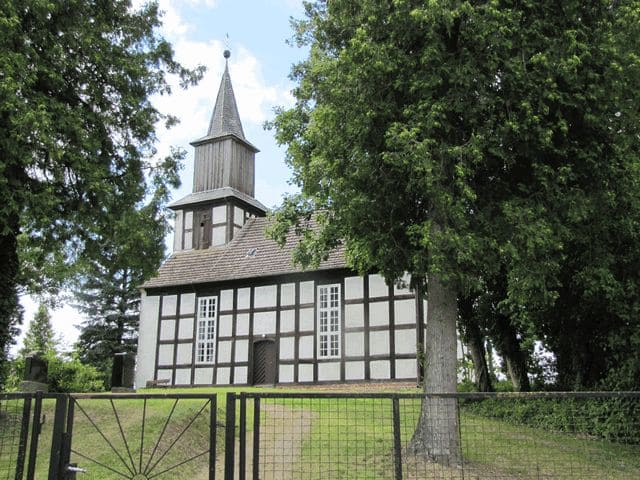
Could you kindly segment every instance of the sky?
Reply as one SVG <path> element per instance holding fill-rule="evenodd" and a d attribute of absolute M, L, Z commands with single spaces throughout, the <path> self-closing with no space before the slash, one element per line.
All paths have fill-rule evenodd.
<path fill-rule="evenodd" d="M 173 193 L 172 200 L 177 200 L 191 192 L 193 177 L 193 148 L 188 143 L 205 135 L 224 68 L 223 52 L 226 47 L 231 51 L 229 70 L 246 139 L 261 150 L 256 157 L 256 198 L 269 208 L 278 205 L 284 193 L 293 193 L 296 189 L 288 183 L 291 174 L 284 161 L 285 151 L 276 145 L 272 132 L 263 128 L 264 122 L 273 118 L 273 108 L 280 106 L 289 107 L 293 102 L 291 91 L 293 84 L 288 77 L 292 65 L 305 58 L 306 50 L 287 44 L 293 33 L 289 18 L 303 18 L 302 0 L 159 0 L 160 8 L 164 13 L 161 34 L 172 43 L 177 60 L 187 67 L 194 67 L 199 64 L 207 67 L 207 72 L 199 84 L 184 91 L 175 83 L 171 96 L 154 97 L 153 102 L 159 110 L 180 119 L 180 124 L 168 131 L 158 126 L 158 156 L 169 153 L 171 146 L 185 149 L 187 155 L 181 176 L 183 185 Z M 53 328 L 64 349 L 70 349 L 78 335 L 77 327 L 84 319 L 70 304 L 66 303 L 51 312 Z M 17 351 L 37 307 L 36 299 L 25 296 L 20 299 L 25 311 L 22 333 L 12 351 Z"/>

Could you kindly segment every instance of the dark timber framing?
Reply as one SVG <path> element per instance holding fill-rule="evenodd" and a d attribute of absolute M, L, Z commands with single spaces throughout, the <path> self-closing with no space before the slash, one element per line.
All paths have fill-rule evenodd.
<path fill-rule="evenodd" d="M 167 378 L 169 369 L 172 384 L 182 386 L 177 380 L 185 378 L 185 372 L 179 375 L 178 370 L 189 369 L 190 385 L 202 385 L 203 375 L 197 375 L 196 369 L 211 368 L 211 384 L 251 384 L 254 376 L 254 342 L 268 340 L 275 342 L 275 383 L 282 383 L 281 367 L 292 368 L 292 373 L 286 372 L 286 383 L 310 383 L 355 382 L 372 380 L 372 362 L 383 361 L 388 363 L 388 378 L 377 374 L 373 380 L 418 380 L 422 370 L 418 360 L 416 366 L 417 376 L 407 378 L 405 364 L 403 374 L 399 375 L 398 360 L 414 360 L 420 357 L 414 353 L 398 353 L 398 333 L 404 330 L 415 331 L 416 347 L 421 346 L 424 327 L 424 310 L 420 292 L 396 292 L 393 286 L 387 286 L 385 296 L 371 296 L 372 283 L 369 275 L 359 276 L 363 295 L 354 298 L 351 292 L 348 298 L 346 278 L 358 276 L 348 269 L 335 270 L 207 284 L 147 290 L 147 296 L 158 295 L 157 336 L 155 351 L 154 379 Z M 318 343 L 318 286 L 340 284 L 340 355 L 336 358 L 319 358 Z M 198 303 L 201 297 L 215 296 L 217 308 L 215 362 L 203 364 L 196 363 L 196 350 Z M 416 317 L 414 323 L 397 317 L 397 304 L 411 299 Z M 388 346 L 377 354 L 372 354 L 371 334 L 375 332 L 388 332 Z M 273 286 L 276 292 L 267 306 L 256 306 L 256 288 Z M 371 325 L 371 305 L 381 308 L 384 302 L 388 311 L 388 320 L 386 324 Z M 320 379 L 319 368 L 322 363 L 339 363 L 339 375 L 332 380 Z M 261 313 L 273 313 L 273 327 L 264 334 L 256 332 L 256 322 Z M 362 305 L 361 319 L 356 326 L 347 326 L 347 309 L 348 305 Z M 362 355 L 348 351 L 349 333 L 362 333 Z M 347 362 L 362 362 L 363 374 L 354 380 L 352 372 L 347 379 Z M 169 365 L 160 362 L 160 349 L 162 345 L 171 345 L 173 364 Z M 178 349 L 183 344 L 191 344 L 191 358 L 189 363 L 181 364 Z M 313 311 L 313 332 L 302 328 L 303 312 L 309 309 Z M 185 294 L 194 294 L 193 313 L 181 313 Z M 160 338 L 164 321 L 174 321 L 173 338 Z M 169 295 L 175 295 L 175 313 L 162 315 Z M 192 338 L 180 338 L 180 325 L 191 321 Z M 301 352 L 301 339 L 313 335 L 312 351 Z M 248 307 L 240 308 L 239 293 L 240 289 L 248 289 Z M 283 302 L 283 285 L 293 285 L 293 305 L 288 295 L 287 302 Z M 313 303 L 302 303 L 302 285 L 313 293 Z M 287 323 L 287 331 L 282 331 L 284 311 L 293 316 L 293 331 Z M 220 342 L 228 342 L 229 356 L 228 361 L 220 357 Z M 240 342 L 246 343 L 246 357 L 237 360 Z M 281 358 L 283 347 L 280 340 L 293 338 L 292 344 L 288 343 L 285 358 Z M 223 308 L 222 299 L 223 290 L 232 296 Z M 224 335 L 220 331 L 223 315 L 232 325 L 225 324 Z M 246 320 L 245 333 L 239 330 L 240 317 Z M 309 365 L 312 373 L 301 374 L 302 365 Z M 241 368 L 245 369 L 246 378 L 238 377 Z M 228 369 L 228 375 L 221 376 L 221 369 Z M 377 365 L 384 371 L 386 365 Z M 305 340 L 306 349 L 311 345 Z"/>

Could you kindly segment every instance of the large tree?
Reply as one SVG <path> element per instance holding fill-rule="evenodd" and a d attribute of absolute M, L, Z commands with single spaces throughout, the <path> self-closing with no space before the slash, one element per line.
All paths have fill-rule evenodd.
<path fill-rule="evenodd" d="M 76 345 L 80 360 L 99 369 L 107 382 L 110 377 L 113 354 L 120 352 L 135 352 L 137 347 L 140 295 L 138 287 L 157 271 L 165 255 L 165 239 L 169 226 L 165 204 L 169 194 L 167 183 L 175 186 L 180 182 L 176 171 L 168 176 L 166 170 L 160 169 L 154 176 L 153 186 L 146 204 L 127 205 L 119 201 L 109 207 L 110 214 L 108 222 L 101 230 L 103 234 L 87 242 L 87 258 L 82 262 L 74 294 L 78 309 L 88 318 L 80 327 L 79 339 Z"/>
<path fill-rule="evenodd" d="M 272 233 L 277 238 L 294 225 L 300 228 L 314 210 L 321 229 L 305 232 L 296 260 L 313 263 L 339 242 L 344 242 L 350 264 L 360 271 L 380 270 L 390 281 L 409 271 L 416 286 L 425 285 L 429 304 L 426 337 L 425 392 L 455 392 L 455 339 L 458 298 L 471 292 L 485 290 L 484 283 L 506 270 L 506 296 L 499 305 L 514 325 L 527 320 L 531 312 L 540 310 L 557 300 L 566 242 L 578 231 L 573 227 L 584 220 L 588 206 L 612 189 L 620 175 L 637 176 L 640 21 L 638 1 L 558 2 L 545 0 L 462 2 L 334 0 L 307 4 L 307 18 L 297 23 L 297 41 L 310 47 L 309 58 L 293 68 L 295 107 L 279 112 L 274 123 L 279 141 L 288 147 L 287 156 L 302 194 L 289 199 L 277 214 L 279 221 Z M 427 397 L 412 445 L 434 459 L 456 463 L 460 456 L 454 404 Z M 429 420 L 436 411 L 445 417 L 439 421 Z"/>
<path fill-rule="evenodd" d="M 20 349 L 19 356 L 24 358 L 33 352 L 39 352 L 45 355 L 56 354 L 56 341 L 49 312 L 45 304 L 40 304 L 30 323 L 23 342 L 23 347 Z"/>
<path fill-rule="evenodd" d="M 169 93 L 167 74 L 178 75 L 185 86 L 199 79 L 202 70 L 188 71 L 174 60 L 172 48 L 157 32 L 160 21 L 157 3 L 151 2 L 135 10 L 129 0 L 66 0 L 53 2 L 42 0 L 0 0 L 0 173 L 0 352 L 10 340 L 10 329 L 16 320 L 17 291 L 21 286 L 31 290 L 54 290 L 73 273 L 73 265 L 83 256 L 87 240 L 103 235 L 97 230 L 106 224 L 109 213 L 107 206 L 119 199 L 130 205 L 145 195 L 145 172 L 154 154 L 155 126 L 161 120 L 174 121 L 159 112 L 150 101 L 151 95 Z"/>

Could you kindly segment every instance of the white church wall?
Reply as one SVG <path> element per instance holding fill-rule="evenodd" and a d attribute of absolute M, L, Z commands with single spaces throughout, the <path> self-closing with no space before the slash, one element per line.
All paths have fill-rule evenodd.
<path fill-rule="evenodd" d="M 295 328 L 295 310 L 284 310 L 280 312 L 280 333 L 287 333 L 294 332 Z"/>
<path fill-rule="evenodd" d="M 250 318 L 248 312 L 243 314 L 236 314 L 236 336 L 241 336 L 249 334 L 249 322 Z"/>
<path fill-rule="evenodd" d="M 370 326 L 389 326 L 389 306 L 388 301 L 377 301 L 369 304 L 369 322 Z"/>
<path fill-rule="evenodd" d="M 417 376 L 417 364 L 416 359 L 396 359 L 395 363 L 396 379 L 415 379 Z"/>
<path fill-rule="evenodd" d="M 220 385 L 226 385 L 230 384 L 230 377 L 231 371 L 230 367 L 218 367 L 217 370 L 216 375 L 217 373 L 216 383 Z"/>
<path fill-rule="evenodd" d="M 416 354 L 416 333 L 414 329 L 395 329 L 395 350 L 396 354 Z"/>
<path fill-rule="evenodd" d="M 345 300 L 353 300 L 362 299 L 364 294 L 363 283 L 363 277 L 357 276 L 353 277 L 347 277 L 344 279 L 345 287 L 344 289 L 345 293 Z"/>
<path fill-rule="evenodd" d="M 382 297 L 388 297 L 388 287 L 383 277 L 377 274 L 372 274 L 374 275 L 369 275 L 369 298 Z"/>
<path fill-rule="evenodd" d="M 236 340 L 235 345 L 235 362 L 246 362 L 248 359 L 248 340 Z"/>
<path fill-rule="evenodd" d="M 161 316 L 176 316 L 177 299 L 177 295 L 164 295 L 162 303 L 162 309 Z"/>
<path fill-rule="evenodd" d="M 218 341 L 218 354 L 217 359 L 219 363 L 230 363 L 231 361 L 232 341 Z"/>
<path fill-rule="evenodd" d="M 315 309 L 311 308 L 306 308 L 304 309 L 300 309 L 300 324 L 299 331 L 303 332 L 315 331 Z"/>
<path fill-rule="evenodd" d="M 220 311 L 229 311 L 233 309 L 233 289 L 226 289 L 220 291 Z"/>
<path fill-rule="evenodd" d="M 365 380 L 365 361 L 346 361 L 345 364 L 345 380 L 353 381 L 354 380 Z"/>
<path fill-rule="evenodd" d="M 279 346 L 279 358 L 282 360 L 293 360 L 295 357 L 295 351 L 294 353 L 295 345 L 295 337 L 284 337 L 279 340 L 280 345 Z"/>
<path fill-rule="evenodd" d="M 149 296 L 143 291 L 141 295 L 141 310 L 139 324 L 139 336 L 145 341 L 141 341 L 138 347 L 136 366 L 135 383 L 137 388 L 145 387 L 147 380 L 154 380 L 154 369 L 156 362 L 155 356 L 157 341 L 157 326 L 159 311 L 159 304 L 160 298 L 156 295 Z"/>
<path fill-rule="evenodd" d="M 218 326 L 219 324 L 218 337 L 229 337 L 233 335 L 233 315 L 220 315 Z"/>
<path fill-rule="evenodd" d="M 403 300 L 396 300 L 394 303 L 394 321 L 395 325 L 401 325 L 416 324 L 416 316 L 415 299 L 405 299 Z"/>
<path fill-rule="evenodd" d="M 292 383 L 294 380 L 294 365 L 286 364 L 288 365 L 279 365 L 279 379 L 280 383 Z"/>
<path fill-rule="evenodd" d="M 192 339 L 194 336 L 194 317 L 180 318 L 179 322 L 178 333 L 178 339 L 183 340 Z"/>
<path fill-rule="evenodd" d="M 161 320 L 160 335 L 160 340 L 173 340 L 175 337 L 175 328 L 176 320 Z"/>
<path fill-rule="evenodd" d="M 159 308 L 159 297 L 155 297 L 155 320 L 146 310 L 142 314 L 152 319 L 154 336 L 160 333 L 153 347 L 146 350 L 151 357 L 147 375 L 150 380 L 156 371 L 166 376 L 169 370 L 176 385 L 187 377 L 185 372 L 178 374 L 178 370 L 189 371 L 189 382 L 196 384 L 250 384 L 252 350 L 254 341 L 266 338 L 276 341 L 276 381 L 280 383 L 402 379 L 415 378 L 416 333 L 415 328 L 416 302 L 412 292 L 401 286 L 388 287 L 380 275 L 370 275 L 365 277 L 349 276 L 343 278 L 326 276 L 319 280 L 290 281 L 210 290 L 203 294 L 188 292 L 165 295 Z M 317 317 L 316 290 L 322 284 L 338 284 L 340 295 L 341 340 L 339 358 L 333 359 L 320 357 Z M 212 295 L 218 298 L 216 359 L 213 365 L 194 363 L 197 297 Z M 141 343 L 141 352 L 145 351 L 146 341 Z M 154 357 L 158 348 L 159 358 Z"/>
<path fill-rule="evenodd" d="M 157 379 L 160 380 L 168 380 L 170 385 L 174 383 L 172 383 L 173 377 L 173 369 L 162 369 L 158 368 Z"/>
<path fill-rule="evenodd" d="M 309 335 L 299 337 L 299 359 L 313 359 L 314 355 L 315 336 Z"/>
<path fill-rule="evenodd" d="M 276 333 L 276 311 L 270 311 L 268 312 L 258 312 L 254 314 L 254 325 L 253 332 L 255 336 L 264 335 L 272 335 Z"/>
<path fill-rule="evenodd" d="M 340 362 L 324 362 L 318 364 L 318 381 L 340 381 Z"/>
<path fill-rule="evenodd" d="M 385 355 L 389 354 L 389 330 L 384 330 L 382 331 L 371 331 L 369 334 L 370 351 L 370 355 Z"/>
<path fill-rule="evenodd" d="M 237 290 L 237 309 L 249 309 L 250 305 L 250 296 L 251 288 L 241 288 Z"/>
<path fill-rule="evenodd" d="M 179 368 L 175 370 L 175 380 L 174 385 L 191 385 L 191 369 L 183 368 Z"/>
<path fill-rule="evenodd" d="M 287 283 L 281 285 L 281 306 L 291 306 L 295 304 L 295 283 Z"/>
<path fill-rule="evenodd" d="M 360 303 L 361 304 L 349 304 L 345 305 L 345 318 L 344 320 L 345 328 L 353 328 L 364 327 L 364 305 Z"/>
<path fill-rule="evenodd" d="M 239 367 L 235 367 L 234 372 L 234 383 L 243 385 L 247 383 L 248 368 L 246 366 L 243 366 Z"/>
<path fill-rule="evenodd" d="M 300 304 L 306 304 L 314 302 L 314 297 L 315 287 L 313 281 L 303 281 L 305 282 L 300 282 L 299 286 L 300 292 Z"/>
<path fill-rule="evenodd" d="M 194 384 L 199 385 L 211 385 L 213 378 L 213 368 L 194 368 Z"/>
<path fill-rule="evenodd" d="M 180 315 L 193 315 L 195 312 L 195 293 L 187 293 L 180 296 Z"/>
<path fill-rule="evenodd" d="M 183 210 L 178 210 L 175 214 L 174 242 L 173 250 L 178 251 L 182 250 L 183 230 Z"/>
<path fill-rule="evenodd" d="M 168 344 L 163 344 L 159 346 L 158 353 L 158 364 L 166 366 L 173 365 L 174 345 Z"/>
<path fill-rule="evenodd" d="M 376 360 L 370 362 L 371 379 L 376 380 L 383 380 L 390 379 L 390 360 Z"/>
<path fill-rule="evenodd" d="M 348 357 L 359 357 L 364 356 L 364 332 L 349 332 L 345 334 L 345 355 Z"/>
<path fill-rule="evenodd" d="M 300 382 L 313 382 L 314 378 L 313 365 L 311 364 L 298 364 L 298 378 Z"/>
<path fill-rule="evenodd" d="M 266 286 L 255 287 L 254 292 L 254 308 L 263 308 L 274 307 L 276 306 L 277 286 L 275 285 L 268 285 Z"/>

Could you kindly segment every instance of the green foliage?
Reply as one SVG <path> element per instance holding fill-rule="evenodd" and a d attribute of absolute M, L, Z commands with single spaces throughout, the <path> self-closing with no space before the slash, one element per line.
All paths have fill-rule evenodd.
<path fill-rule="evenodd" d="M 76 355 L 72 355 L 70 358 L 66 359 L 55 356 L 48 357 L 49 363 L 48 379 L 49 389 L 52 392 L 70 393 L 77 392 L 95 392 L 104 391 L 105 387 L 103 375 L 98 369 L 93 366 L 82 363 Z"/>
<path fill-rule="evenodd" d="M 311 265 L 337 244 L 344 243 L 349 263 L 360 272 L 376 270 L 393 280 L 408 271 L 417 283 L 434 274 L 461 292 L 492 293 L 490 281 L 505 274 L 505 295 L 493 305 L 530 352 L 533 339 L 540 339 L 557 356 L 558 382 L 571 388 L 596 385 L 610 372 L 638 372 L 637 354 L 640 256 L 640 123 L 637 92 L 640 88 L 640 1 L 626 0 L 616 3 L 542 0 L 471 2 L 337 0 L 307 4 L 307 18 L 296 24 L 296 41 L 311 48 L 308 58 L 292 69 L 296 106 L 279 112 L 272 124 L 279 142 L 287 146 L 287 159 L 302 193 L 289 198 L 275 216 L 279 224 L 270 232 L 277 239 L 290 227 L 304 232 L 296 260 Z M 310 230 L 311 211 L 319 211 L 319 229 Z"/>
<path fill-rule="evenodd" d="M 154 159 L 155 127 L 162 120 L 168 125 L 176 120 L 163 115 L 150 102 L 151 95 L 171 93 L 166 76 L 176 75 L 185 87 L 201 78 L 202 68 L 188 70 L 175 61 L 171 45 L 157 33 L 161 18 L 157 3 L 151 2 L 134 9 L 129 0 L 102 2 L 75 0 L 56 2 L 40 0 L 11 1 L 1 0 L 0 6 L 0 117 L 0 263 L 4 266 L 0 280 L 0 349 L 4 350 L 10 334 L 18 287 L 41 293 L 54 292 L 82 269 L 80 260 L 92 259 L 94 242 L 111 237 L 109 230 L 112 221 L 128 208 L 141 204 L 153 191 L 165 191 L 179 162 L 179 154 L 164 160 Z M 111 209 L 120 202 L 125 207 L 117 212 Z"/>
<path fill-rule="evenodd" d="M 461 408 L 466 412 L 504 421 L 517 425 L 524 425 L 541 429 L 546 431 L 588 435 L 622 443 L 637 442 L 640 413 L 637 399 L 612 398 L 598 399 L 558 399 L 550 398 L 522 399 L 505 397 L 480 400 L 466 401 Z"/>
<path fill-rule="evenodd" d="M 32 352 L 41 352 L 46 355 L 51 354 L 55 355 L 57 344 L 51 323 L 51 318 L 48 309 L 44 304 L 40 304 L 30 324 L 23 341 L 23 346 L 19 353 L 19 357 L 23 358 Z"/>
<path fill-rule="evenodd" d="M 54 352 L 49 352 L 46 356 L 48 363 L 48 387 L 50 392 L 74 393 L 72 392 L 97 392 L 105 390 L 105 380 L 102 372 L 93 366 L 82 363 L 77 355 L 58 355 Z M 23 379 L 26 364 L 25 357 L 19 356 L 9 362 L 10 372 L 7 377 L 5 390 L 9 392 L 20 391 L 20 386 Z"/>
<path fill-rule="evenodd" d="M 102 373 L 107 387 L 110 379 L 113 355 L 118 352 L 136 352 L 140 295 L 138 287 L 157 271 L 165 255 L 165 235 L 170 228 L 165 207 L 169 192 L 168 186 L 177 186 L 179 182 L 178 171 L 180 163 L 175 162 L 155 171 L 148 193 L 149 201 L 145 204 L 128 204 L 120 199 L 108 207 L 109 215 L 107 224 L 101 230 L 101 234 L 87 243 L 88 258 L 80 262 L 80 274 L 77 279 L 73 294 L 76 301 L 76 306 L 88 319 L 82 324 L 79 339 L 75 347 L 82 361 L 97 368 Z M 176 160 L 181 160 L 185 152 L 174 153 Z"/>

